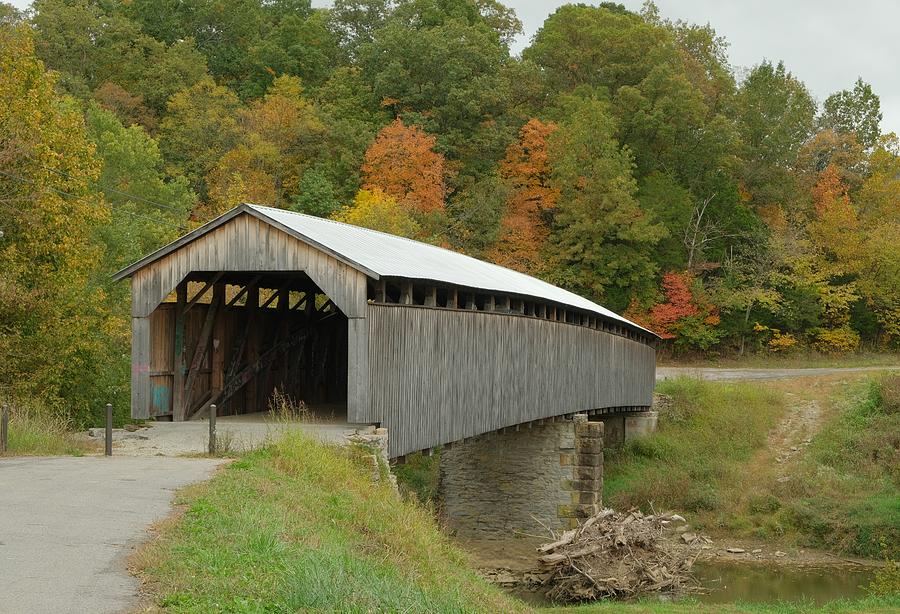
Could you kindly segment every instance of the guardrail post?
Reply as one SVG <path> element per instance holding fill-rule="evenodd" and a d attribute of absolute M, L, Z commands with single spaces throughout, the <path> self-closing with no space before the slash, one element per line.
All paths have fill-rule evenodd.
<path fill-rule="evenodd" d="M 8 449 L 8 434 L 9 412 L 8 405 L 4 404 L 0 410 L 0 453 L 5 453 Z"/>
<path fill-rule="evenodd" d="M 217 409 L 215 404 L 210 404 L 209 425 L 209 454 L 213 456 L 216 452 L 216 425 Z"/>
<path fill-rule="evenodd" d="M 106 410 L 105 449 L 105 456 L 112 456 L 112 440 L 113 418 L 113 408 L 112 404 L 106 404 Z"/>

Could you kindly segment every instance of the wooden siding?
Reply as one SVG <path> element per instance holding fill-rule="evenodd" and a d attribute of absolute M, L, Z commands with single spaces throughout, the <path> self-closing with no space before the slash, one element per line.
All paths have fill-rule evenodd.
<path fill-rule="evenodd" d="M 391 456 L 397 456 L 525 422 L 575 412 L 610 407 L 651 406 L 655 375 L 655 350 L 648 345 L 619 336 L 581 326 L 516 315 L 410 306 L 369 304 L 368 313 L 369 416 L 390 430 Z"/>
<path fill-rule="evenodd" d="M 147 317 L 189 273 L 196 271 L 304 271 L 333 301 L 348 318 L 364 317 L 366 301 L 366 276 L 361 272 L 270 225 L 247 214 L 243 214 L 164 257 L 136 271 L 132 278 L 132 316 Z"/>
<path fill-rule="evenodd" d="M 151 409 L 164 404 L 159 397 L 154 401 L 151 358 L 151 316 L 164 299 L 192 272 L 211 271 L 285 272 L 304 271 L 351 321 L 349 345 L 354 351 L 350 354 L 365 363 L 366 330 L 364 325 L 352 320 L 366 317 L 366 276 L 362 272 L 258 219 L 245 213 L 184 245 L 177 250 L 135 271 L 131 280 L 132 310 L 132 417 L 149 418 Z M 350 364 L 348 382 L 348 411 L 358 415 L 366 414 L 365 384 L 356 379 L 365 377 L 366 367 Z M 208 388 L 209 376 L 197 385 Z M 156 385 L 166 384 L 157 377 Z"/>

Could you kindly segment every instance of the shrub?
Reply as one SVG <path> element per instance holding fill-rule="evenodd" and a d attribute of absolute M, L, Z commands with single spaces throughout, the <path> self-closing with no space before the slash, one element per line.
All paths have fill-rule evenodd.
<path fill-rule="evenodd" d="M 818 351 L 827 354 L 836 354 L 853 352 L 859 347 L 860 339 L 859 334 L 847 325 L 842 327 L 833 329 L 815 329 L 812 331 L 813 337 L 813 347 Z"/>

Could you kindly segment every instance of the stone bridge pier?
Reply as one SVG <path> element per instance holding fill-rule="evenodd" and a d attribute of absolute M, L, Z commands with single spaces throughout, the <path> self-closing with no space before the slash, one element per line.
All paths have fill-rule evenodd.
<path fill-rule="evenodd" d="M 508 537 L 518 533 L 542 535 L 550 528 L 556 530 L 569 528 L 598 511 L 602 503 L 604 427 L 601 421 L 588 421 L 587 414 L 576 414 L 569 418 L 560 418 L 478 437 L 443 450 L 440 459 L 440 476 L 444 515 L 450 528 L 460 536 L 475 538 Z"/>

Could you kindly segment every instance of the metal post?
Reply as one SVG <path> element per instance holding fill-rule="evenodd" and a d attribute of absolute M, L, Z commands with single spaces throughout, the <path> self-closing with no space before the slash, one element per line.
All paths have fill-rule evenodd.
<path fill-rule="evenodd" d="M 0 410 L 0 453 L 5 453 L 8 449 L 8 433 L 9 411 L 8 405 L 4 404 Z"/>
<path fill-rule="evenodd" d="M 112 404 L 106 404 L 106 419 L 105 442 L 105 456 L 112 456 L 112 440 L 113 418 L 113 408 Z"/>
<path fill-rule="evenodd" d="M 209 454 L 213 456 L 216 452 L 216 425 L 217 409 L 215 404 L 210 404 L 209 425 Z"/>

